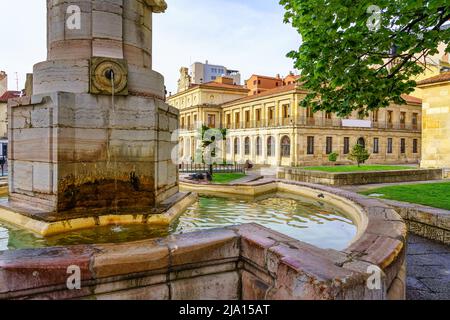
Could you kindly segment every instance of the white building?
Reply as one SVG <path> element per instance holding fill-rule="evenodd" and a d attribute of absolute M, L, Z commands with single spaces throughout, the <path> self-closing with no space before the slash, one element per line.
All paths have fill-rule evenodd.
<path fill-rule="evenodd" d="M 241 74 L 236 70 L 231 70 L 224 66 L 220 65 L 215 65 L 209 64 L 207 60 L 205 63 L 196 62 L 190 66 L 190 75 L 192 79 L 192 84 L 198 84 L 207 83 L 215 80 L 220 77 L 232 78 L 235 85 L 241 85 Z"/>

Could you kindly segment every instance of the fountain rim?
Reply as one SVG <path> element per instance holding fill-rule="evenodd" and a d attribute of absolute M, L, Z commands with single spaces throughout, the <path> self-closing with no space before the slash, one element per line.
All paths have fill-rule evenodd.
<path fill-rule="evenodd" d="M 120 267 L 109 268 L 116 265 L 121 265 L 123 259 L 136 259 L 140 272 L 149 271 L 147 264 L 138 263 L 143 257 L 138 253 L 142 250 L 165 250 L 174 246 L 188 246 L 182 251 L 201 250 L 192 256 L 192 260 L 198 258 L 204 246 L 218 247 L 218 239 L 227 234 L 226 239 L 231 233 L 240 246 L 250 246 L 256 250 L 264 249 L 265 255 L 281 254 L 281 263 L 285 264 L 300 275 L 306 275 L 327 283 L 320 268 L 316 270 L 303 269 L 304 264 L 309 265 L 309 257 L 315 256 L 314 260 L 318 259 L 343 270 L 350 271 L 350 274 L 342 279 L 336 273 L 331 284 L 331 288 L 337 287 L 342 288 L 344 296 L 348 290 L 350 298 L 353 294 L 361 294 L 361 285 L 370 278 L 369 267 L 377 267 L 381 271 L 383 288 L 381 293 L 371 292 L 366 287 L 363 291 L 364 297 L 372 297 L 396 299 L 404 299 L 405 287 L 405 260 L 407 229 L 405 223 L 397 212 L 389 206 L 376 199 L 371 199 L 348 191 L 320 185 L 276 179 L 264 179 L 264 181 L 256 181 L 241 185 L 221 186 L 221 192 L 244 192 L 264 192 L 276 190 L 289 193 L 306 192 L 311 196 L 322 196 L 324 201 L 341 208 L 351 209 L 359 232 L 348 248 L 339 251 L 318 248 L 269 229 L 253 224 L 196 232 L 153 240 L 148 240 L 118 244 L 72 246 L 51 248 L 8 251 L 0 254 L 0 264 L 5 266 L 5 272 L 9 272 L 9 262 L 12 269 L 31 263 L 29 255 L 37 255 L 49 264 L 53 263 L 52 252 L 56 250 L 62 254 L 68 250 L 67 264 L 78 259 L 78 254 L 69 252 L 82 252 L 92 250 L 99 253 L 89 259 L 107 259 L 107 268 L 112 273 L 107 276 L 128 277 Z M 176 267 L 188 268 L 201 262 L 193 262 L 189 260 L 186 265 Z M 190 185 L 200 191 L 208 186 L 197 184 Z M 248 264 L 248 258 L 241 255 L 235 258 Z M 108 250 L 114 250 L 114 259 L 108 254 Z M 130 257 L 130 252 L 138 252 L 136 257 Z M 185 190 L 190 184 L 181 183 Z M 276 241 L 266 249 L 267 243 Z M 265 268 L 271 268 L 267 261 Z M 169 250 L 169 255 L 176 254 Z"/>

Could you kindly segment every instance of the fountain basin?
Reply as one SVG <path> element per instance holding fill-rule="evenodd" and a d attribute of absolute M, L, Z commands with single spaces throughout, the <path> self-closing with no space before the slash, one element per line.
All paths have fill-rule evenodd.
<path fill-rule="evenodd" d="M 116 243 L 120 243 L 145 240 L 217 228 L 228 227 L 239 224 L 256 223 L 289 236 L 296 240 L 303 241 L 321 248 L 340 250 L 346 248 L 356 234 L 356 227 L 351 220 L 342 212 L 320 201 L 290 194 L 276 193 L 249 199 L 238 197 L 216 197 L 202 196 L 193 204 L 177 219 L 169 225 L 159 225 L 144 223 L 132 225 L 113 225 L 74 231 L 47 237 L 43 237 L 28 231 L 0 221 L 0 251 L 70 245 Z"/>
<path fill-rule="evenodd" d="M 27 250 L 7 251 L 0 253 L 0 278 L 5 279 L 0 286 L 0 298 L 73 299 L 271 299 L 404 299 L 404 273 L 406 226 L 395 211 L 381 202 L 344 191 L 322 186 L 278 180 L 251 182 L 255 190 L 287 190 L 291 193 L 301 193 L 318 198 L 346 212 L 358 227 L 357 235 L 349 246 L 341 250 L 320 249 L 259 225 L 251 224 L 170 236 L 166 238 L 121 244 L 87 245 Z M 82 290 L 66 290 L 67 268 L 72 265 L 80 265 L 82 277 Z M 374 266 L 380 268 L 380 287 L 375 289 L 366 286 Z M 252 185 L 242 186 L 251 191 Z"/>

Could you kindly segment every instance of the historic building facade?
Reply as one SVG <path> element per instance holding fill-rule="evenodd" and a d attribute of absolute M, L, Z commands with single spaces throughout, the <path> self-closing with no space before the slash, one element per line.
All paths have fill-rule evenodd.
<path fill-rule="evenodd" d="M 446 72 L 419 82 L 418 87 L 420 89 L 423 99 L 423 133 L 422 137 L 423 143 L 423 148 L 421 166 L 425 168 L 445 168 L 450 169 L 450 72 Z"/>
<path fill-rule="evenodd" d="M 7 104 L 9 99 L 18 97 L 23 93 L 19 91 L 8 91 L 8 79 L 7 75 L 4 71 L 0 71 L 0 157 L 7 157 L 8 137 L 7 130 L 8 126 L 7 109 Z"/>
<path fill-rule="evenodd" d="M 198 151 L 200 142 L 196 123 L 201 123 L 213 128 L 227 128 L 227 137 L 221 146 L 223 159 L 230 163 L 250 161 L 259 165 L 289 166 L 294 165 L 316 165 L 329 164 L 329 153 L 339 153 L 338 162 L 348 163 L 348 155 L 355 144 L 359 143 L 365 146 L 372 155 L 367 163 L 383 163 L 390 164 L 419 163 L 421 151 L 421 99 L 405 96 L 406 105 L 393 105 L 385 109 L 381 109 L 367 117 L 362 117 L 356 113 L 345 119 L 338 118 L 335 114 L 320 112 L 315 113 L 298 105 L 307 93 L 295 84 L 281 80 L 278 86 L 255 95 L 251 90 L 238 86 L 217 82 L 196 86 L 168 98 L 168 103 L 180 109 L 180 126 L 183 130 L 180 135 L 180 155 L 183 162 L 193 161 Z"/>
<path fill-rule="evenodd" d="M 247 96 L 248 90 L 242 86 L 234 84 L 233 79 L 219 77 L 214 81 L 203 84 L 180 85 L 179 89 L 185 88 L 174 95 L 168 97 L 166 102 L 180 110 L 179 126 L 181 130 L 180 135 L 180 154 L 183 162 L 188 162 L 193 161 L 200 142 L 197 136 L 199 127 L 203 124 L 211 128 L 221 128 L 223 121 L 222 105 L 228 102 L 240 99 Z M 185 70 L 181 69 L 181 77 L 186 76 Z"/>

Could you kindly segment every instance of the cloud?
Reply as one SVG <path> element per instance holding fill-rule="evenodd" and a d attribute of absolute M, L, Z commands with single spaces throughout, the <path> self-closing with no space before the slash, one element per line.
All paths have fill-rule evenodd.
<path fill-rule="evenodd" d="M 46 59 L 46 0 L 15 0 L 13 1 L 0 1 L 0 12 L 2 12 L 2 17 L 0 20 L 0 27 L 2 31 L 2 48 L 0 51 L 0 70 L 5 70 L 8 74 L 9 90 L 16 90 L 16 77 L 15 72 L 18 72 L 19 82 L 19 89 L 23 88 L 25 81 L 25 74 L 32 72 L 32 68 L 35 63 L 42 61 Z"/>
<path fill-rule="evenodd" d="M 290 50 L 298 48 L 301 38 L 291 26 L 283 24 L 283 8 L 274 0 L 169 0 L 167 13 L 154 15 L 153 28 L 153 68 L 165 76 L 167 89 L 175 93 L 180 66 L 187 66 L 196 61 L 216 63 L 241 71 L 245 80 L 253 73 L 272 75 L 279 73 L 284 74 L 293 69 L 293 62 L 285 56 Z M 0 12 L 4 13 L 0 22 L 0 28 L 7 31 L 1 32 L 4 45 L 0 51 L 0 70 L 8 71 L 10 89 L 16 89 L 15 72 L 19 72 L 19 87 L 23 88 L 26 72 L 32 72 L 33 64 L 46 60 L 46 0 L 17 0 L 13 1 L 0 1 Z"/>
<path fill-rule="evenodd" d="M 272 75 L 287 73 L 293 69 L 293 62 L 285 56 L 290 50 L 298 48 L 300 41 L 300 37 L 292 27 L 283 23 L 283 8 L 272 0 L 245 1 L 223 0 L 198 0 L 194 1 L 178 0 L 168 1 L 169 7 L 166 13 L 161 15 L 155 15 L 153 27 L 154 32 L 153 47 L 154 69 L 165 75 L 167 89 L 175 93 L 179 68 L 197 61 L 203 62 L 207 60 L 214 64 L 222 64 L 230 68 L 240 70 L 245 80 L 254 73 Z"/>

